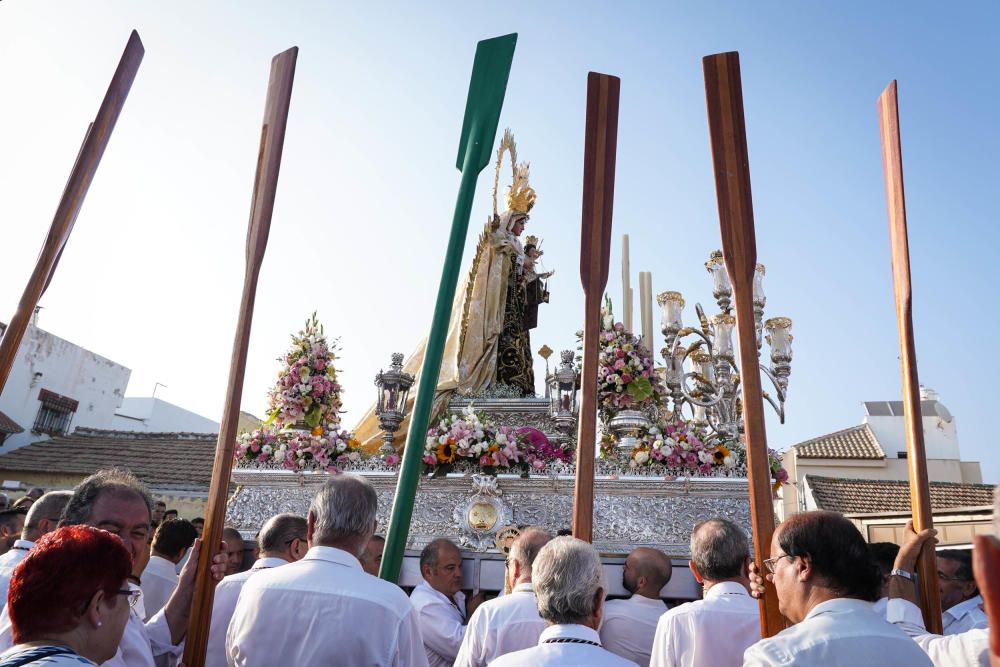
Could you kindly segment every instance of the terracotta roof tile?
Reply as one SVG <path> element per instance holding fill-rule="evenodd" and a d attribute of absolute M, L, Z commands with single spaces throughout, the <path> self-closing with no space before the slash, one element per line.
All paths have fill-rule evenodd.
<path fill-rule="evenodd" d="M 880 460 L 885 458 L 885 454 L 868 425 L 862 424 L 825 435 L 794 445 L 798 458 L 805 458 L 875 459 Z"/>
<path fill-rule="evenodd" d="M 78 428 L 72 433 L 31 444 L 0 456 L 0 471 L 39 471 L 88 475 L 101 469 L 117 466 L 129 469 L 148 485 L 155 488 L 164 486 L 207 489 L 210 482 L 217 438 L 216 434 L 174 433 L 155 433 Z"/>
<path fill-rule="evenodd" d="M 834 478 L 811 475 L 806 475 L 806 480 L 818 508 L 849 514 L 888 512 L 908 512 L 911 508 L 908 482 L 904 480 L 883 480 Z M 938 510 L 959 507 L 993 505 L 994 489 L 993 485 L 947 482 L 930 482 L 931 509 Z"/>
<path fill-rule="evenodd" d="M 21 433 L 25 430 L 8 416 L 0 410 L 0 433 L 13 434 Z"/>

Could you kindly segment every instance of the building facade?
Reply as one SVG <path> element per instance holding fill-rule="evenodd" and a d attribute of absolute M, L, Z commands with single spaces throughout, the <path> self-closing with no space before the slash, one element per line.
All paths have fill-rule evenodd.
<path fill-rule="evenodd" d="M 0 452 L 10 451 L 45 438 L 70 432 L 77 427 L 110 429 L 115 413 L 122 403 L 131 372 L 124 366 L 43 330 L 30 323 L 22 341 L 9 377 L 0 397 Z M 0 330 L 7 329 L 1 323 Z"/>

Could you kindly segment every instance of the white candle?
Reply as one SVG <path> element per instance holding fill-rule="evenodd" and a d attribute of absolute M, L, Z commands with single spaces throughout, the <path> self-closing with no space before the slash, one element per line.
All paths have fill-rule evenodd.
<path fill-rule="evenodd" d="M 643 341 L 648 349 L 653 350 L 654 343 L 653 332 L 652 301 L 651 272 L 639 272 L 640 289 L 641 311 L 641 320 Z"/>
<path fill-rule="evenodd" d="M 630 283 L 629 244 L 629 237 L 627 233 L 622 236 L 622 284 L 623 292 L 621 321 L 627 331 L 632 331 L 632 289 Z"/>

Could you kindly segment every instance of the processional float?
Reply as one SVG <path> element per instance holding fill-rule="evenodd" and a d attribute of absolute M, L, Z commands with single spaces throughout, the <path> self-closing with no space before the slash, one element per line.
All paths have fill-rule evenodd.
<path fill-rule="evenodd" d="M 133 30 L 94 121 L 89 125 L 37 261 L 14 314 L 0 342 L 0 393 L 4 388 L 20 345 L 38 301 L 48 288 L 118 119 L 144 55 L 144 48 L 137 32 Z"/>

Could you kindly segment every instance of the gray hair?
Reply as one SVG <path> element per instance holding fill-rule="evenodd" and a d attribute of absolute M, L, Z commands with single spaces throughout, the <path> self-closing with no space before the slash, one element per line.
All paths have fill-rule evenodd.
<path fill-rule="evenodd" d="M 71 497 L 64 510 L 60 523 L 64 525 L 73 525 L 86 524 L 90 519 L 95 503 L 102 494 L 106 494 L 126 496 L 130 495 L 135 496 L 144 501 L 151 516 L 153 503 L 151 496 L 146 488 L 133 473 L 122 467 L 99 471 L 88 477 L 75 487 Z"/>
<path fill-rule="evenodd" d="M 261 552 L 269 554 L 276 554 L 286 552 L 294 539 L 298 538 L 304 541 L 307 533 L 307 520 L 300 516 L 288 513 L 284 513 L 273 516 L 264 524 L 258 536 L 258 544 Z"/>
<path fill-rule="evenodd" d="M 603 589 L 603 570 L 599 555 L 591 544 L 569 536 L 554 538 L 543 547 L 534 562 L 532 570 L 532 579 L 538 610 L 541 617 L 550 623 L 561 624 L 577 623 L 592 616 L 595 611 L 595 598 L 598 592 Z"/>
<path fill-rule="evenodd" d="M 362 538 L 367 540 L 374 531 L 376 523 L 377 497 L 375 490 L 367 480 L 353 474 L 339 474 L 327 481 L 314 498 L 309 510 L 314 522 L 313 544 L 325 544 Z"/>
<path fill-rule="evenodd" d="M 739 577 L 750 553 L 749 543 L 746 532 L 732 521 L 717 517 L 697 523 L 692 532 L 690 543 L 691 560 L 703 578 L 710 581 L 717 581 Z"/>
<path fill-rule="evenodd" d="M 428 543 L 422 550 L 419 559 L 419 566 L 422 573 L 424 566 L 436 567 L 439 561 L 442 547 L 450 547 L 455 550 L 459 551 L 458 547 L 450 540 L 446 538 L 438 538 Z"/>
<path fill-rule="evenodd" d="M 517 537 L 510 549 L 509 558 L 517 561 L 522 569 L 531 572 L 534 563 L 541 550 L 553 537 L 542 529 L 531 528 L 524 531 Z"/>
<path fill-rule="evenodd" d="M 42 520 L 49 520 L 51 525 L 50 530 L 54 530 L 68 503 L 73 495 L 72 491 L 53 491 L 44 494 L 29 507 L 22 534 L 25 540 L 37 541 L 42 535 L 39 526 Z"/>

